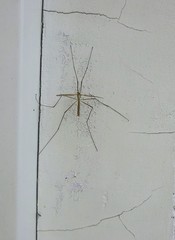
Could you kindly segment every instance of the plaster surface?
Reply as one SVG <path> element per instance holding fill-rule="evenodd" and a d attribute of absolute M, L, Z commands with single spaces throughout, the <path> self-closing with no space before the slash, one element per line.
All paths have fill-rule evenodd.
<path fill-rule="evenodd" d="M 175 99 L 174 63 L 175 57 L 174 38 L 175 4 L 173 0 L 151 2 L 143 0 L 125 1 L 93 1 L 83 2 L 78 0 L 74 1 L 63 1 L 45 0 L 43 14 L 41 99 L 41 103 L 47 105 L 54 105 L 58 99 L 57 94 L 76 94 L 76 74 L 79 81 L 83 78 L 88 62 L 90 53 L 93 46 L 92 56 L 83 83 L 82 94 L 90 94 L 102 97 L 101 103 L 94 99 L 84 101 L 90 105 L 81 103 L 80 117 L 77 117 L 77 102 L 68 110 L 75 100 L 64 96 L 54 108 L 41 106 L 40 139 L 39 174 L 38 218 L 38 239 L 43 240 L 101 239 L 116 239 L 169 240 L 171 229 L 171 214 L 173 183 L 172 159 L 174 159 L 175 111 L 174 105 Z M 64 118 L 57 133 L 53 136 L 63 116 Z M 124 117 L 113 111 L 110 107 L 121 113 Z M 76 71 L 75 73 L 72 58 L 73 57 Z"/>

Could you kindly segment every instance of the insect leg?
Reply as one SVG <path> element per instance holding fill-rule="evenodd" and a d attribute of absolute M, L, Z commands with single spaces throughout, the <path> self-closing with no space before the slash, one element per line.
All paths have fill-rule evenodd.
<path fill-rule="evenodd" d="M 103 97 L 98 96 L 90 94 L 81 94 L 81 96 L 89 98 L 96 97 L 94 98 L 99 98 L 103 99 Z"/>
<path fill-rule="evenodd" d="M 123 118 L 129 122 L 129 119 L 115 109 L 108 105 L 100 101 L 99 99 L 95 98 L 93 99 L 95 100 L 104 106 L 114 111 L 115 112 Z"/>
<path fill-rule="evenodd" d="M 87 100 L 85 101 L 94 100 L 97 98 L 95 97 L 91 97 L 89 98 L 81 98 L 81 100 Z"/>
<path fill-rule="evenodd" d="M 39 153 L 40 155 L 43 151 L 54 137 L 56 135 L 60 128 L 63 120 L 66 114 L 72 107 L 76 102 L 76 100 L 74 103 L 69 106 L 63 114 L 59 124 L 58 127 L 52 136 L 47 142 L 44 146 L 40 151 Z"/>
<path fill-rule="evenodd" d="M 61 100 L 62 96 L 60 96 L 56 103 L 53 105 L 47 105 L 39 103 L 38 99 L 37 98 L 37 94 L 35 94 L 35 98 L 37 102 L 40 106 L 49 107 L 47 108 L 52 108 L 56 107 L 56 106 L 59 102 Z"/>
<path fill-rule="evenodd" d="M 76 100 L 76 98 L 75 97 L 67 96 L 62 96 L 70 99 Z"/>
<path fill-rule="evenodd" d="M 96 150 L 97 152 L 98 150 L 98 149 L 93 138 L 92 134 L 90 129 L 89 122 L 90 117 L 93 110 L 93 106 L 90 105 L 82 101 L 82 103 L 86 105 L 92 109 L 90 111 L 87 119 L 86 122 L 90 136 L 94 146 Z"/>

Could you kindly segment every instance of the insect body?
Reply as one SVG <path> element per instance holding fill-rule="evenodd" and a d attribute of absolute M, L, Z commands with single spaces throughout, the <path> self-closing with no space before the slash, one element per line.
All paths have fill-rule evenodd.
<path fill-rule="evenodd" d="M 77 116 L 80 116 L 80 103 L 81 93 L 79 92 L 77 92 Z"/>
<path fill-rule="evenodd" d="M 47 142 L 44 146 L 40 151 L 40 153 L 45 149 L 50 142 L 58 132 L 61 126 L 63 120 L 68 111 L 76 104 L 77 104 L 77 116 L 79 117 L 81 113 L 81 106 L 83 105 L 89 108 L 89 114 L 86 120 L 86 122 L 90 137 L 97 152 L 98 150 L 91 132 L 89 125 L 89 120 L 91 116 L 93 109 L 93 107 L 89 102 L 95 101 L 106 107 L 110 109 L 116 113 L 127 121 L 129 121 L 129 119 L 115 109 L 108 105 L 104 103 L 100 100 L 102 97 L 97 96 L 90 94 L 86 94 L 82 93 L 83 82 L 86 75 L 87 71 L 89 67 L 90 60 L 92 55 L 93 47 L 91 49 L 90 54 L 88 60 L 87 66 L 86 67 L 82 78 L 80 82 L 77 75 L 77 72 L 75 66 L 74 58 L 72 49 L 72 45 L 70 45 L 70 49 L 72 61 L 73 68 L 76 79 L 76 92 L 74 93 L 66 93 L 55 95 L 59 98 L 55 104 L 51 106 L 52 105 L 39 104 L 42 106 L 52 108 L 56 107 L 56 106 L 60 101 L 62 97 L 68 98 L 75 101 L 73 101 L 73 102 L 64 112 L 58 126 L 56 130 L 52 136 Z"/>

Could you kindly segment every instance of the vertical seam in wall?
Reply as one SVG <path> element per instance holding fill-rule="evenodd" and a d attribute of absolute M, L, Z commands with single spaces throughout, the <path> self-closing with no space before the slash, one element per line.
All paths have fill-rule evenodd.
<path fill-rule="evenodd" d="M 39 99 L 38 116 L 38 129 L 37 152 L 37 161 L 36 178 L 36 240 L 38 239 L 37 228 L 38 230 L 38 193 L 39 175 L 39 155 L 40 137 L 40 129 L 41 111 L 41 97 L 42 79 L 42 63 L 43 45 L 43 39 L 44 21 L 44 10 L 43 12 L 44 6 L 44 0 L 42 0 L 41 5 L 41 27 L 40 44 L 40 65 L 39 82 Z"/>

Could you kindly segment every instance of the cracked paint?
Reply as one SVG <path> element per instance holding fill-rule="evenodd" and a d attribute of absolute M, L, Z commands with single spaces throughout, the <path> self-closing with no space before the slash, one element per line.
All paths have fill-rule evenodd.
<path fill-rule="evenodd" d="M 139 208 L 148 201 L 150 200 L 153 194 L 152 192 L 152 194 L 148 196 L 148 197 L 138 204 L 131 208 L 130 209 L 121 211 L 119 214 L 117 214 L 107 217 L 101 219 L 96 223 L 85 226 L 78 227 L 74 228 L 56 229 L 45 229 L 47 230 L 40 229 L 37 231 L 42 232 L 70 232 L 82 230 L 89 228 L 97 227 L 98 226 L 103 222 L 113 219 L 118 218 L 126 230 L 130 234 L 136 239 L 136 235 L 128 228 L 122 219 L 122 216 L 128 213 L 133 211 L 138 208 Z M 153 190 L 151 191 L 154 192 L 160 189 L 161 188 L 157 188 Z"/>
<path fill-rule="evenodd" d="M 175 132 L 175 131 L 165 131 L 151 132 L 141 132 L 137 131 L 139 132 L 135 131 L 137 132 L 132 132 L 130 133 L 137 134 L 141 134 L 145 135 L 143 134 L 148 135 L 161 135 L 174 134 Z"/>
<path fill-rule="evenodd" d="M 44 12 L 51 13 L 53 13 L 61 15 L 68 15 L 77 14 L 89 16 L 103 17 L 109 20 L 117 20 L 117 23 L 126 28 L 132 30 L 140 32 L 146 32 L 148 33 L 149 31 L 145 29 L 141 29 L 131 26 L 128 25 L 122 22 L 121 21 L 122 15 L 125 8 L 127 4 L 127 0 L 125 0 L 124 4 L 120 12 L 119 16 L 113 16 L 115 17 L 109 16 L 103 13 L 91 12 L 75 11 L 66 12 L 62 11 L 52 10 L 48 9 L 44 9 Z"/>
<path fill-rule="evenodd" d="M 152 84 L 153 84 L 153 81 L 147 78 L 141 73 L 137 71 L 136 70 L 129 67 L 130 70 L 135 73 L 142 78 Z"/>
<path fill-rule="evenodd" d="M 84 79 L 85 84 L 83 91 L 88 94 L 96 94 L 104 99 L 110 106 L 114 106 L 130 117 L 127 125 L 110 112 L 94 104 L 94 113 L 89 123 L 93 133 L 95 142 L 98 142 L 98 153 L 93 147 L 84 124 L 86 122 L 88 109 L 84 105 L 81 116 L 77 119 L 74 108 L 69 113 L 64 120 L 59 134 L 54 137 L 52 142 L 39 157 L 38 191 L 37 219 L 38 226 L 37 238 L 43 240 L 67 240 L 94 239 L 98 240 L 115 239 L 169 240 L 168 236 L 170 219 L 169 210 L 171 205 L 170 201 L 171 183 L 171 170 L 170 165 L 174 154 L 173 150 L 175 128 L 173 116 L 175 98 L 173 93 L 175 72 L 172 66 L 174 40 L 168 28 L 164 29 L 166 19 L 160 19 L 155 13 L 155 9 L 149 7 L 145 0 L 132 2 L 125 0 L 116 0 L 115 5 L 119 5 L 116 11 L 112 0 L 106 4 L 106 0 L 84 2 L 82 6 L 79 0 L 62 1 L 61 5 L 57 0 L 45 0 L 41 30 L 41 94 L 42 102 L 50 105 L 58 100 L 56 96 L 62 93 L 71 93 L 75 90 L 76 78 L 71 62 L 70 43 L 73 43 L 74 60 L 78 78 L 81 77 L 86 66 L 89 49 L 94 49 L 88 73 Z M 41 107 L 41 126 L 40 141 L 41 147 L 57 128 L 59 120 L 69 103 L 66 99 L 52 109 Z M 171 125 L 167 120 L 168 112 L 171 117 Z M 145 137 L 141 135 L 157 135 L 157 137 Z M 155 185 L 164 187 L 155 189 Z M 155 6 L 160 6 L 156 0 Z"/>
<path fill-rule="evenodd" d="M 121 15 L 119 17 L 115 17 L 109 16 L 105 14 L 101 13 L 95 13 L 76 11 L 67 12 L 63 12 L 59 11 L 61 12 L 54 10 L 50 10 L 44 9 L 44 12 L 50 13 L 54 13 L 62 15 L 62 14 L 65 15 L 77 14 L 89 16 L 93 16 L 102 17 L 106 18 L 110 20 L 117 20 L 117 23 L 126 28 L 130 30 L 133 30 L 139 32 L 145 32 L 149 33 L 149 31 L 145 29 L 139 29 L 132 26 L 130 26 L 120 21 Z"/>

